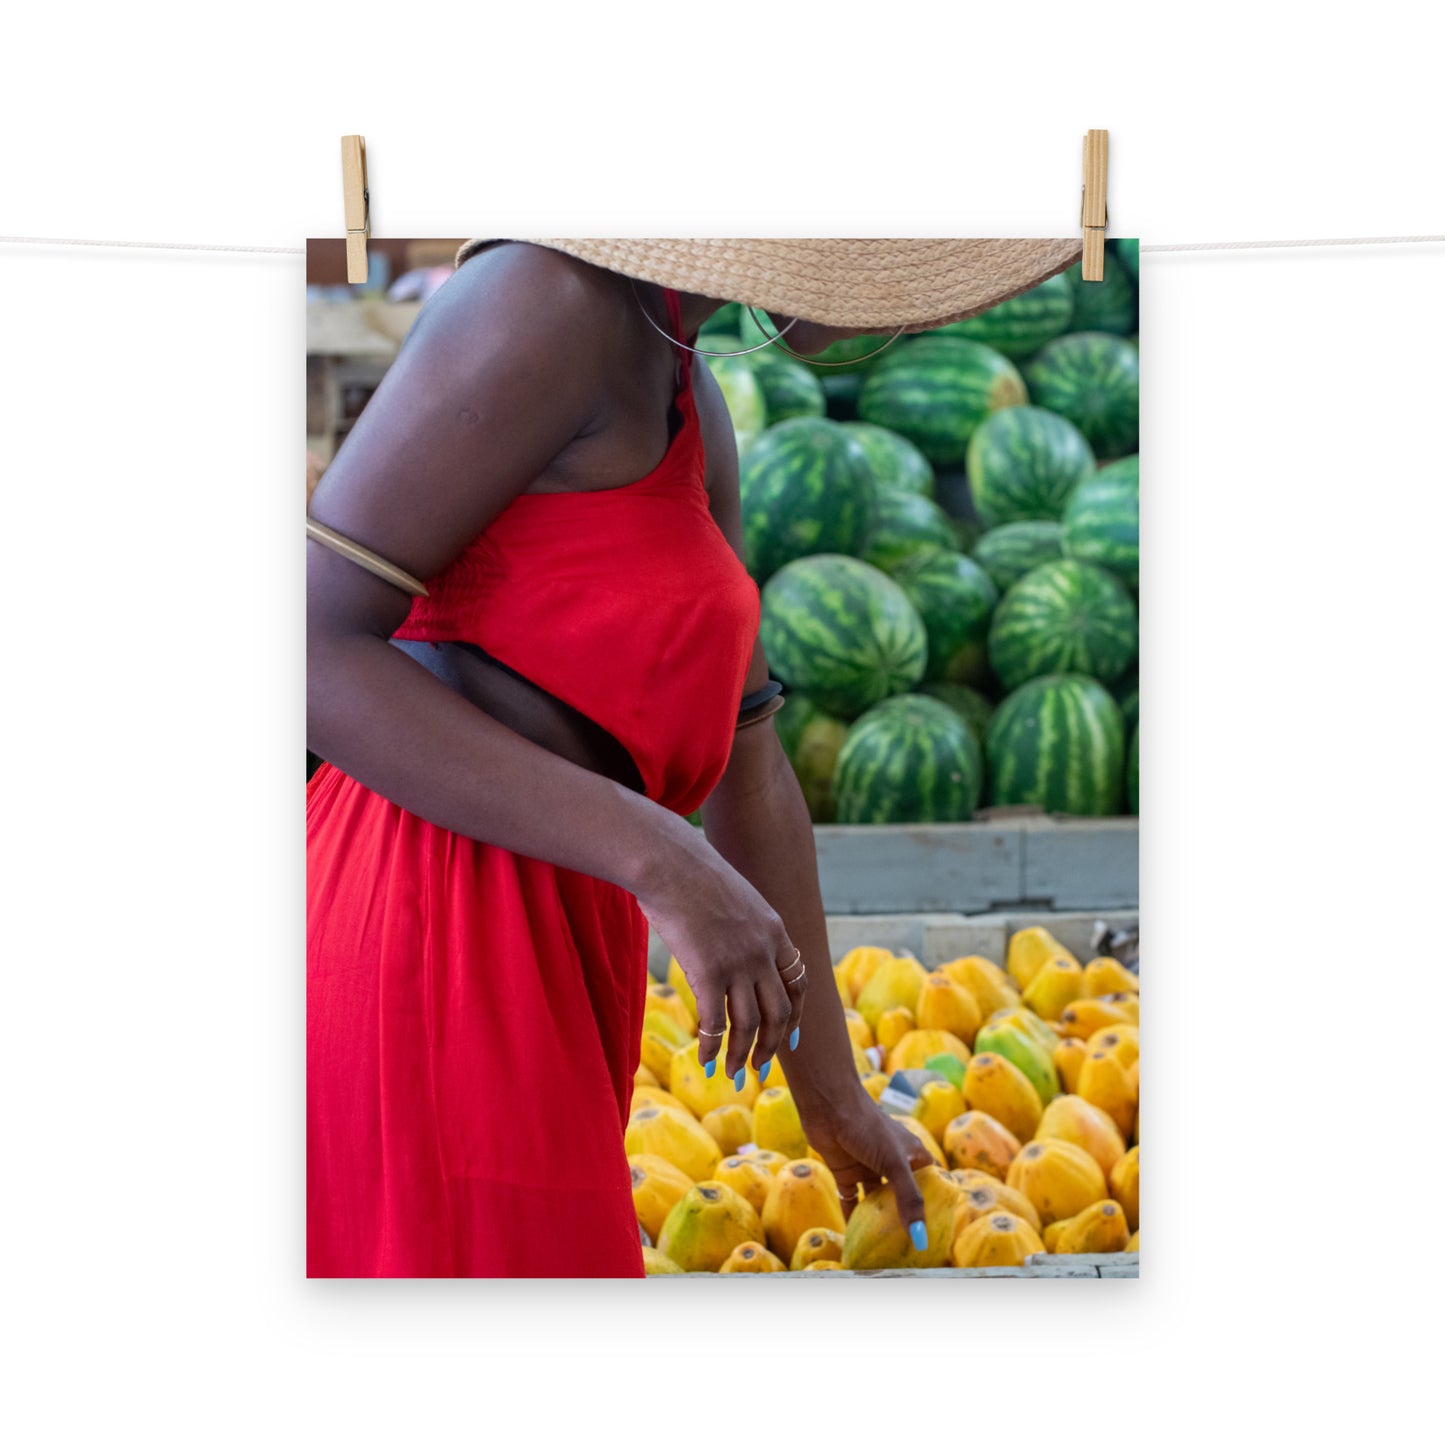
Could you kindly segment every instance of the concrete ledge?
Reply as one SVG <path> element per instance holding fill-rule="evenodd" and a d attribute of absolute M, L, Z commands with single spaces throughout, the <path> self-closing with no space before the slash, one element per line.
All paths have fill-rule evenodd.
<path fill-rule="evenodd" d="M 760 1275 L 725 1275 L 703 1272 L 691 1273 L 680 1276 L 658 1275 L 650 1278 L 769 1279 L 879 1279 L 902 1278 L 933 1279 L 1061 1279 L 1138 1278 L 1139 1254 L 1134 1253 L 1057 1256 L 1044 1254 L 1032 1256 L 1019 1267 L 976 1269 L 941 1268 L 931 1269 L 895 1269 L 864 1271 L 835 1270 L 786 1272 Z"/>

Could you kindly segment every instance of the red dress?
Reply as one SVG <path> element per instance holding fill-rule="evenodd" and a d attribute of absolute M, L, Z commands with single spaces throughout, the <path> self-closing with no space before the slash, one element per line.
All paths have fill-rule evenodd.
<path fill-rule="evenodd" d="M 640 1050 L 648 929 L 635 899 L 620 887 L 436 827 L 323 764 L 307 786 L 308 1275 L 313 1276 L 640 1276 L 642 1263 L 623 1137 Z M 725 770 L 759 616 L 759 593 L 709 513 L 689 353 L 681 353 L 677 399 L 680 424 L 659 467 L 633 484 L 598 492 L 519 495 L 417 599 L 398 638 L 470 642 L 607 728 L 632 754 L 651 800 L 682 815 L 697 808 Z M 666 293 L 675 336 L 681 334 L 678 296 Z"/>

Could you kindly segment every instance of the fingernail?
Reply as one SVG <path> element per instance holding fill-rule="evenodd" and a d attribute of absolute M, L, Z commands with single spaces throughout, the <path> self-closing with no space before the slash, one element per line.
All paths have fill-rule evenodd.
<path fill-rule="evenodd" d="M 764 1063 L 759 1073 L 759 1082 L 763 1084 L 766 1080 L 771 1067 L 771 1059 Z"/>
<path fill-rule="evenodd" d="M 798 1044 L 800 1036 L 800 1025 L 792 1031 L 789 1041 L 790 1050 L 795 1050 Z"/>
<path fill-rule="evenodd" d="M 745 1067 L 738 1070 L 734 1076 L 733 1080 L 736 1092 L 741 1092 L 744 1086 L 746 1073 Z"/>
<path fill-rule="evenodd" d="M 704 1071 L 705 1077 L 710 1079 L 715 1074 L 716 1068 L 716 1059 L 712 1059 L 707 1062 L 704 1067 Z"/>
<path fill-rule="evenodd" d="M 909 1232 L 915 1251 L 922 1252 L 927 1248 L 927 1233 L 924 1221 L 918 1221 L 910 1225 Z"/>

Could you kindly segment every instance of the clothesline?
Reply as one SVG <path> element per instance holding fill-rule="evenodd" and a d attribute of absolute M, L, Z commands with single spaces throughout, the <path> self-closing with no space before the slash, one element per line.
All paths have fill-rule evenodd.
<path fill-rule="evenodd" d="M 1445 235 L 1203 242 L 1193 243 L 1141 243 L 1139 251 L 1156 253 L 1298 248 L 1336 246 L 1362 246 L 1445 243 Z M 179 242 L 0 236 L 0 244 L 152 249 L 203 252 L 286 255 L 305 255 L 305 247 L 265 246 Z"/>

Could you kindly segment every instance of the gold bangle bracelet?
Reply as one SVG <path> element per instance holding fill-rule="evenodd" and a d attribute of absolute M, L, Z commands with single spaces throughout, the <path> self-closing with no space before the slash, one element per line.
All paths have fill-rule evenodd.
<path fill-rule="evenodd" d="M 429 596 L 427 588 L 412 575 L 343 535 L 307 516 L 306 522 L 307 536 L 360 566 L 369 572 L 412 596 L 425 598 Z"/>

